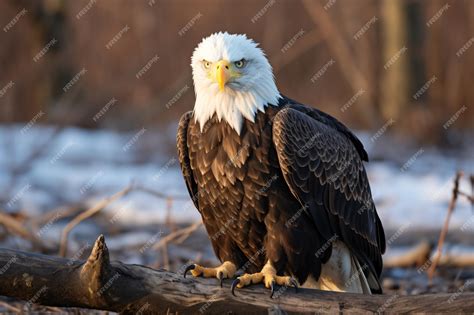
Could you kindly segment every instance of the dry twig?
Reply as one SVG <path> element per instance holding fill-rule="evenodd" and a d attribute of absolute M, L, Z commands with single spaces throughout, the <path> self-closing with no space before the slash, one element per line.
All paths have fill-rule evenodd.
<path fill-rule="evenodd" d="M 14 218 L 6 213 L 4 210 L 0 211 L 0 224 L 4 226 L 12 233 L 16 234 L 23 238 L 30 240 L 34 240 L 35 239 L 29 231 L 19 222 Z"/>
<path fill-rule="evenodd" d="M 129 185 L 124 189 L 109 197 L 102 200 L 98 203 L 92 207 L 81 213 L 66 225 L 61 234 L 60 247 L 60 251 L 59 255 L 62 257 L 66 257 L 68 236 L 70 232 L 73 228 L 84 220 L 92 216 L 104 208 L 111 203 L 125 196 L 132 190 L 133 186 Z"/>
<path fill-rule="evenodd" d="M 467 198 L 471 203 L 472 205 L 474 202 L 474 196 L 472 196 L 462 191 L 458 190 L 458 194 Z"/>
<path fill-rule="evenodd" d="M 190 198 L 188 197 L 177 195 L 167 195 L 160 192 L 149 189 L 142 186 L 134 185 L 131 184 L 122 190 L 111 196 L 102 200 L 98 203 L 78 215 L 70 222 L 66 226 L 63 230 L 61 235 L 60 246 L 60 251 L 59 256 L 65 257 L 67 250 L 67 246 L 68 236 L 71 230 L 81 222 L 86 219 L 94 215 L 111 203 L 118 199 L 122 198 L 128 194 L 133 191 L 139 191 L 147 193 L 152 195 L 156 197 L 168 200 L 168 204 L 169 205 L 173 205 L 169 201 L 175 199 L 181 199 L 186 200 Z M 180 236 L 184 233 L 186 233 L 187 229 L 175 231 L 181 233 L 180 234 L 171 233 L 166 239 L 171 236 L 174 237 Z M 191 233 L 198 227 L 196 227 L 188 232 Z"/>
<path fill-rule="evenodd" d="M 143 186 L 137 185 L 135 185 L 134 188 L 135 191 L 139 191 L 147 193 L 152 195 L 158 198 L 169 200 L 167 199 L 176 200 L 189 200 L 189 196 L 187 195 L 170 195 L 159 192 Z"/>
<path fill-rule="evenodd" d="M 460 178 L 463 176 L 462 172 L 458 171 L 454 180 L 454 186 L 452 192 L 452 197 L 448 208 L 448 212 L 442 229 L 439 237 L 437 251 L 434 259 L 429 269 L 428 274 L 430 285 L 432 281 L 436 267 L 439 261 L 442 254 L 442 250 L 445 238 L 447 234 L 449 226 L 450 219 L 453 212 L 455 208 L 458 195 Z"/>
<path fill-rule="evenodd" d="M 17 220 L 5 212 L 0 210 L 0 225 L 3 225 L 9 232 L 17 235 L 32 242 L 35 247 L 39 248 L 42 252 L 47 247 L 39 240 L 27 229 Z"/>
<path fill-rule="evenodd" d="M 153 249 L 156 250 L 175 240 L 176 240 L 176 243 L 180 243 L 184 241 L 186 239 L 196 230 L 203 224 L 199 221 L 194 223 L 186 228 L 180 229 L 169 234 L 165 237 L 160 239 L 158 243 L 153 246 Z"/>
<path fill-rule="evenodd" d="M 18 313 L 21 313 L 21 310 L 20 309 L 13 306 L 5 302 L 1 301 L 0 302 L 0 306 L 4 307 L 5 308 L 10 311 Z"/>

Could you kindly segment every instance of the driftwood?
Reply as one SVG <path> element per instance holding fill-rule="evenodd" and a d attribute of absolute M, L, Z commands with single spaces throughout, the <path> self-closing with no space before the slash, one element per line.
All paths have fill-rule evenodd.
<path fill-rule="evenodd" d="M 391 254 L 389 253 L 384 256 L 384 268 L 402 268 L 419 267 L 419 270 L 426 271 L 432 264 L 432 258 L 436 255 L 437 251 L 433 253 L 432 245 L 426 241 L 422 241 L 416 245 L 407 248 L 396 254 Z M 474 252 L 470 252 L 460 253 L 447 251 L 438 259 L 437 266 L 447 267 L 464 268 L 474 267 Z"/>
<path fill-rule="evenodd" d="M 118 262 L 110 262 L 108 250 L 103 236 L 99 236 L 87 261 L 78 261 L 0 248 L 0 295 L 27 300 L 26 306 L 35 303 L 49 306 L 90 308 L 124 313 L 153 314 L 187 313 L 194 314 L 264 314 L 285 312 L 289 314 L 330 313 L 404 312 L 413 311 L 428 313 L 435 312 L 472 312 L 474 308 L 474 293 L 461 290 L 456 293 L 429 294 L 416 296 L 380 295 L 366 295 L 330 292 L 302 289 L 297 292 L 280 288 L 272 300 L 269 296 L 269 291 L 260 285 L 238 290 L 235 298 L 229 290 L 230 281 L 226 281 L 224 288 L 220 288 L 215 279 L 189 278 L 185 279 L 179 274 L 138 265 L 129 265 Z"/>
<path fill-rule="evenodd" d="M 414 246 L 407 249 L 401 253 L 396 255 L 388 255 L 384 256 L 384 268 L 401 268 L 412 267 L 416 266 L 419 267 L 425 264 L 429 260 L 432 249 L 432 247 L 427 241 L 423 241 L 418 244 Z"/>

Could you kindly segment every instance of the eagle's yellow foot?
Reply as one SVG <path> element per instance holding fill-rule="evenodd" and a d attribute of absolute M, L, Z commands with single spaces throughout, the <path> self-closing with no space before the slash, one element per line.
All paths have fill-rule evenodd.
<path fill-rule="evenodd" d="M 223 279 L 228 278 L 233 278 L 234 275 L 237 269 L 235 264 L 229 261 L 225 261 L 222 265 L 214 268 L 209 268 L 203 267 L 197 264 L 192 264 L 187 267 L 184 272 L 184 277 L 186 277 L 187 272 L 191 270 L 191 274 L 195 277 L 202 276 L 206 278 L 216 277 L 220 281 L 220 285 L 222 288 Z"/>
<path fill-rule="evenodd" d="M 232 283 L 231 290 L 233 295 L 235 296 L 234 292 L 235 288 L 242 288 L 251 284 L 264 283 L 265 287 L 271 289 L 271 293 L 270 297 L 274 297 L 273 296 L 275 289 L 275 285 L 283 286 L 287 287 L 292 286 L 297 290 L 298 286 L 297 281 L 293 278 L 289 276 L 277 276 L 275 268 L 268 263 L 262 268 L 261 272 L 252 274 L 245 274 L 239 277 Z"/>

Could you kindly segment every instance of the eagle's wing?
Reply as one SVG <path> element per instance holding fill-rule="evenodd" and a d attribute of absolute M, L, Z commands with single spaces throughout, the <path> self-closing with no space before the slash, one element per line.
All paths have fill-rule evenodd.
<path fill-rule="evenodd" d="M 361 159 L 366 155 L 362 145 L 352 133 L 335 119 L 316 110 L 297 105 L 282 109 L 274 118 L 273 129 L 273 138 L 283 176 L 292 193 L 308 210 L 318 230 L 328 242 L 336 237 L 347 245 L 358 259 L 368 278 L 369 284 L 374 291 L 381 290 L 378 280 L 382 267 L 381 255 L 385 250 L 385 236 L 373 202 L 367 176 Z"/>
<path fill-rule="evenodd" d="M 192 110 L 183 114 L 179 122 L 177 136 L 177 144 L 178 156 L 183 175 L 185 180 L 188 191 L 194 203 L 195 207 L 199 210 L 198 201 L 198 192 L 197 183 L 195 182 L 190 164 L 190 161 L 188 151 L 188 128 L 190 120 L 192 116 Z"/>

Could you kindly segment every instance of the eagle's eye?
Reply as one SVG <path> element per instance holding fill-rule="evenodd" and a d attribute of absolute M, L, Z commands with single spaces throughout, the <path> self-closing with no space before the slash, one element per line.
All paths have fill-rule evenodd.
<path fill-rule="evenodd" d="M 203 60 L 204 67 L 207 69 L 209 69 L 211 65 L 211 62 L 207 61 L 208 60 Z"/>
<path fill-rule="evenodd" d="M 237 68 L 241 68 L 244 67 L 245 63 L 245 59 L 241 59 L 241 60 L 234 62 L 234 63 Z"/>

